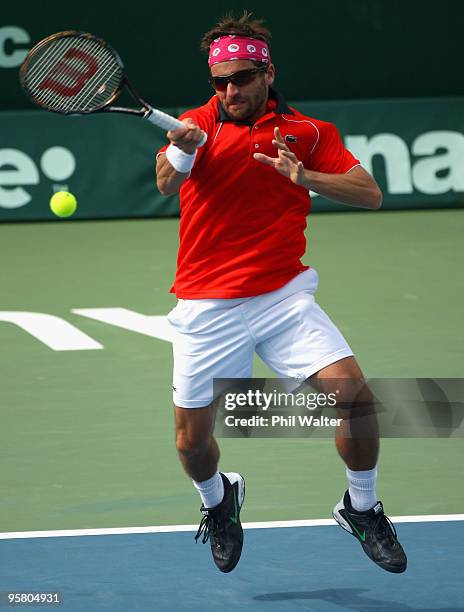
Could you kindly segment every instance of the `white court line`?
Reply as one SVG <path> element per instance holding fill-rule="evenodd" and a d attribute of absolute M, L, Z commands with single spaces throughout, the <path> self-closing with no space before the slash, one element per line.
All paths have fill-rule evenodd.
<path fill-rule="evenodd" d="M 197 531 L 199 525 L 172 525 L 168 526 L 158 526 L 111 528 L 39 531 L 7 532 L 0 533 L 0 540 L 61 537 L 113 535 L 184 532 Z M 249 522 L 242 525 L 245 529 L 285 528 L 298 527 L 307 527 L 337 525 L 333 519 L 314 519 L 310 520 L 273 521 L 263 522 Z M 447 514 L 443 515 L 420 515 L 389 517 L 394 523 L 464 521 L 464 514 Z"/>

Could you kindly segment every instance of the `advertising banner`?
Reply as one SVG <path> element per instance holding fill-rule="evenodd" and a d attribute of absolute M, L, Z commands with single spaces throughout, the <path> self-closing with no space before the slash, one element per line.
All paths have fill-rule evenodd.
<path fill-rule="evenodd" d="M 164 133 L 141 119 L 119 115 L 96 115 L 85 117 L 65 117 L 38 111 L 5 111 L 0 113 L 0 221 L 37 220 L 54 218 L 47 203 L 55 191 L 71 191 L 78 199 L 77 219 L 166 216 L 179 214 L 178 196 L 163 197 L 157 190 L 155 179 L 155 158 L 157 150 L 166 142 Z M 374 176 L 384 193 L 384 209 L 459 207 L 464 206 L 464 98 L 439 98 L 402 100 L 323 102 L 295 102 L 290 104 L 309 116 L 336 123 L 346 146 Z M 313 193 L 313 211 L 352 210 L 356 208 L 331 202 Z M 166 111 L 176 116 L 185 109 L 167 107 Z"/>

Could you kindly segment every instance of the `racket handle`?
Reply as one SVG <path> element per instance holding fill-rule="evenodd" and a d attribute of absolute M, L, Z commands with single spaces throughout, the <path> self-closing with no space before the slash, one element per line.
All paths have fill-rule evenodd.
<path fill-rule="evenodd" d="M 145 119 L 159 127 L 166 130 L 173 130 L 185 127 L 184 123 L 168 114 L 156 109 L 152 108 L 144 115 Z M 203 137 L 198 146 L 203 146 L 207 139 L 207 134 L 203 132 Z"/>

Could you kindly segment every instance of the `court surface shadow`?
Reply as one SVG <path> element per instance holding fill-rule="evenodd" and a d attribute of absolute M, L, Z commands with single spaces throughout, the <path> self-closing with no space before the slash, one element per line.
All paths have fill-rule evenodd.
<path fill-rule="evenodd" d="M 463 612 L 463 608 L 449 607 L 431 607 L 425 608 L 421 606 L 417 608 L 397 601 L 388 601 L 366 596 L 364 593 L 370 592 L 366 589 L 354 588 L 344 588 L 340 589 L 327 589 L 308 591 L 298 591 L 267 593 L 253 597 L 254 601 L 268 601 L 270 602 L 294 600 L 320 600 L 334 604 L 334 612 L 339 608 L 348 608 L 356 611 L 369 612 Z"/>

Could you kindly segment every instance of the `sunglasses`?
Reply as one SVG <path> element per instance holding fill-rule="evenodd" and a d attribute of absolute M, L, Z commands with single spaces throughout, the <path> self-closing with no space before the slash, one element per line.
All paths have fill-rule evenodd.
<path fill-rule="evenodd" d="M 267 72 L 267 66 L 262 68 L 257 68 L 241 70 L 226 76 L 210 76 L 209 81 L 213 88 L 217 91 L 224 92 L 227 88 L 229 82 L 238 87 L 243 87 L 253 82 L 257 74 Z"/>

